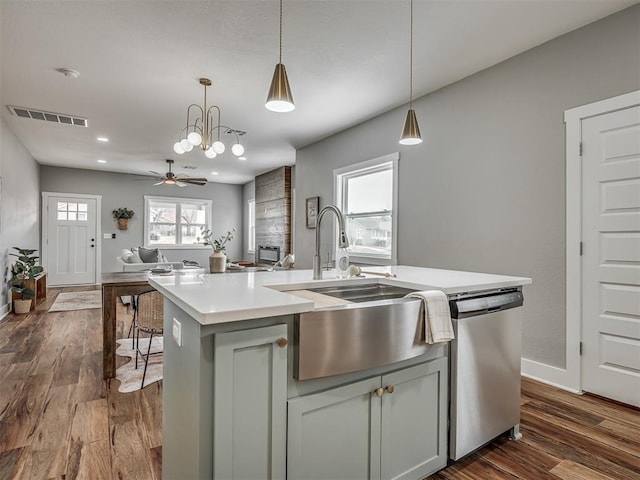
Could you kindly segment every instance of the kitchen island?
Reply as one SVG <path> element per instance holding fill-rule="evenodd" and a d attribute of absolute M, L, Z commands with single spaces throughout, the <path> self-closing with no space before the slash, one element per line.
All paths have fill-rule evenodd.
<path fill-rule="evenodd" d="M 521 286 L 531 282 L 526 278 L 401 266 L 372 269 L 397 275 L 389 278 L 370 276 L 346 279 L 327 278 L 313 281 L 311 269 L 219 275 L 202 274 L 149 277 L 150 284 L 165 295 L 165 339 L 163 401 L 163 477 L 167 479 L 237 478 L 423 478 L 447 464 L 447 344 L 421 345 L 420 354 L 391 364 L 303 381 L 296 379 L 297 343 L 297 319 L 303 314 L 321 309 L 313 299 L 287 293 L 325 286 L 381 284 L 415 290 L 440 290 L 449 295 Z M 394 331 L 388 331 L 389 342 L 394 341 Z M 336 357 L 347 352 L 334 351 Z"/>

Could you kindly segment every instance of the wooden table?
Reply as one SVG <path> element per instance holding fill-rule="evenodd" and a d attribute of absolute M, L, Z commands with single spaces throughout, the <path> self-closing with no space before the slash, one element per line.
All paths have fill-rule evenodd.
<path fill-rule="evenodd" d="M 148 282 L 150 271 L 142 271 L 138 272 L 128 272 L 106 273 L 102 274 L 102 306 L 103 328 L 103 378 L 107 379 L 115 377 L 116 369 L 116 360 L 115 356 L 116 344 L 116 310 L 118 297 L 128 295 L 135 295 L 153 289 Z"/>

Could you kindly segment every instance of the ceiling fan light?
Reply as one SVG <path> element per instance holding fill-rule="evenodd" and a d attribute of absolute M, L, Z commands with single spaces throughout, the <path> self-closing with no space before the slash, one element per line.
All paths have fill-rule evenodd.
<path fill-rule="evenodd" d="M 278 63 L 275 68 L 267 99 L 265 105 L 266 109 L 276 112 L 281 112 L 283 113 L 293 111 L 295 107 L 289 84 L 285 66 L 281 63 Z"/>
<path fill-rule="evenodd" d="M 185 152 L 181 145 L 181 142 L 175 142 L 173 146 L 173 149 L 176 154 L 184 154 Z"/>
<path fill-rule="evenodd" d="M 216 158 L 217 154 L 211 147 L 204 151 L 205 156 L 210 159 Z"/>
<path fill-rule="evenodd" d="M 401 137 L 399 143 L 403 145 L 416 145 L 422 142 L 422 140 L 416 116 L 414 109 L 409 109 L 407 115 Z"/>
<path fill-rule="evenodd" d="M 237 143 L 232 146 L 232 152 L 235 156 L 239 156 L 243 155 L 244 151 L 245 151 L 244 146 L 239 143 Z"/>
<path fill-rule="evenodd" d="M 190 144 L 194 146 L 196 146 L 200 145 L 202 141 L 202 137 L 198 132 L 194 131 L 188 134 L 187 139 Z"/>
<path fill-rule="evenodd" d="M 225 149 L 225 147 L 224 143 L 218 140 L 214 142 L 213 141 L 212 148 L 216 154 L 220 154 L 224 153 Z"/>

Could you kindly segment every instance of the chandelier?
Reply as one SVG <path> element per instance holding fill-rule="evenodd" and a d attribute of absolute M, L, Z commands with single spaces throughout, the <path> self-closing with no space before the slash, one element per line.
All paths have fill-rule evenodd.
<path fill-rule="evenodd" d="M 237 131 L 220 123 L 220 118 L 221 114 L 220 109 L 217 105 L 213 105 L 207 108 L 207 87 L 212 86 L 212 81 L 207 78 L 200 78 L 199 82 L 204 88 L 204 106 L 200 106 L 196 104 L 189 105 L 187 112 L 187 120 L 186 125 L 180 132 L 178 141 L 174 143 L 173 148 L 175 153 L 182 154 L 189 152 L 195 147 L 199 147 L 203 150 L 206 157 L 212 159 L 218 155 L 224 153 L 226 149 L 225 145 L 220 139 L 220 133 L 222 128 L 226 128 L 228 133 L 235 135 L 236 142 L 231 148 L 232 153 L 236 156 L 242 156 L 245 150 L 240 141 Z"/>

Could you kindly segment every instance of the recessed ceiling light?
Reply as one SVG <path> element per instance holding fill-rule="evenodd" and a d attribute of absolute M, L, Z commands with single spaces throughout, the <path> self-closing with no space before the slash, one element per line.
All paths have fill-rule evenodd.
<path fill-rule="evenodd" d="M 107 161 L 102 159 L 97 160 L 98 163 L 107 163 Z"/>
<path fill-rule="evenodd" d="M 213 175 L 217 175 L 220 174 L 216 171 L 212 171 L 211 174 Z"/>
<path fill-rule="evenodd" d="M 243 156 L 237 158 L 240 160 L 247 160 L 247 157 Z"/>
<path fill-rule="evenodd" d="M 110 140 L 106 137 L 100 136 L 101 137 L 97 137 L 97 140 L 101 142 L 107 142 Z"/>

